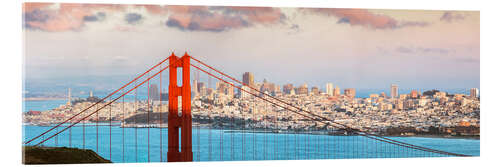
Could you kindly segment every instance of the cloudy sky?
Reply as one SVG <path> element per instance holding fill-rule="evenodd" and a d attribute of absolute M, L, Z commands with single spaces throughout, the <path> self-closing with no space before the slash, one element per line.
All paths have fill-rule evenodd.
<path fill-rule="evenodd" d="M 342 87 L 388 89 L 391 83 L 396 83 L 402 88 L 464 88 L 479 87 L 480 33 L 479 11 L 382 10 L 366 9 L 332 9 L 192 6 L 141 5 L 71 4 L 37 3 L 25 3 L 23 9 L 24 44 L 26 85 L 29 87 L 40 83 L 51 84 L 90 84 L 99 85 L 122 82 L 131 78 L 174 52 L 181 55 L 186 51 L 191 55 L 233 76 L 241 77 L 242 73 L 249 71 L 255 73 L 255 79 L 260 82 L 265 78 L 269 81 L 281 84 L 287 83 L 316 85 L 324 88 L 325 83 L 331 82 Z"/>

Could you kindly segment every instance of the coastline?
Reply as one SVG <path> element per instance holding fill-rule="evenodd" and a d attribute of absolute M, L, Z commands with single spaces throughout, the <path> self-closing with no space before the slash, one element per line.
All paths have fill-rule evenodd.
<path fill-rule="evenodd" d="M 273 130 L 264 131 L 260 130 L 254 132 L 251 130 L 227 130 L 230 132 L 224 132 L 227 133 L 236 133 L 240 132 L 251 133 L 266 133 L 287 134 L 301 134 L 318 135 L 339 136 L 359 136 L 361 135 L 345 134 L 347 135 L 340 134 L 326 133 L 322 131 L 314 131 L 310 133 L 302 132 L 284 131 L 276 132 Z M 411 137 L 426 138 L 447 139 L 463 139 L 476 140 L 480 140 L 480 136 L 461 136 L 444 134 L 440 135 L 391 135 L 377 134 L 386 137 Z M 222 130 L 220 129 L 215 129 L 218 130 Z"/>
<path fill-rule="evenodd" d="M 480 140 L 480 136 L 475 135 L 471 136 L 467 136 L 461 135 L 460 136 L 456 135 L 446 135 L 442 134 L 444 135 L 410 135 L 412 136 L 404 135 L 384 135 L 382 136 L 391 137 L 410 137 L 427 138 L 434 138 L 451 139 L 461 139 L 476 140 Z"/>
<path fill-rule="evenodd" d="M 266 129 L 262 128 L 250 129 L 235 129 L 215 127 L 210 128 L 207 124 L 193 124 L 193 130 L 191 131 L 196 131 L 197 128 L 201 129 L 222 130 L 226 133 L 258 133 L 281 134 L 298 134 L 317 135 L 340 136 L 359 136 L 361 135 L 346 134 L 336 133 L 333 131 L 303 131 L 299 130 L 299 131 L 288 130 Z M 431 134 L 427 135 L 423 134 L 413 135 L 398 135 L 376 134 L 386 137 L 410 137 L 425 138 L 448 139 L 459 139 L 476 140 L 480 140 L 480 136 L 476 135 L 472 135 L 468 136 L 464 135 L 435 134 Z M 112 126 L 123 128 L 168 128 L 167 124 L 163 124 L 161 127 L 155 124 L 147 125 L 142 124 L 134 125 L 118 125 L 116 124 Z M 39 125 L 30 123 L 26 123 L 22 126 L 52 127 L 52 125 Z M 98 126 L 110 126 L 105 123 Z M 78 125 L 73 127 L 79 127 Z"/>

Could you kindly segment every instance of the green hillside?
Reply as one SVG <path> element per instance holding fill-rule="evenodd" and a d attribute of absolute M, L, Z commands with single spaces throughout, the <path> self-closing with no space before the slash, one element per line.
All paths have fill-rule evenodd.
<path fill-rule="evenodd" d="M 101 157 L 92 150 L 84 149 L 73 148 L 61 147 L 43 147 L 23 146 L 23 163 L 26 164 L 66 164 L 89 163 L 110 163 L 112 162 Z"/>

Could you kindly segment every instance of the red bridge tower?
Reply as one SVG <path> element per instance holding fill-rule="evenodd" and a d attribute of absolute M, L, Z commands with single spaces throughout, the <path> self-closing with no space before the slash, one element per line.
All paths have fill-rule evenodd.
<path fill-rule="evenodd" d="M 168 146 L 167 161 L 171 162 L 193 161 L 192 143 L 192 128 L 191 105 L 190 69 L 190 57 L 186 52 L 184 56 L 179 58 L 172 53 L 170 57 L 169 78 L 169 104 L 168 127 Z M 182 85 L 178 86 L 177 75 L 182 75 Z M 182 74 L 177 74 L 177 68 L 182 68 Z M 179 111 L 179 100 L 181 100 L 181 111 Z M 179 142 L 179 136 L 181 137 Z"/>

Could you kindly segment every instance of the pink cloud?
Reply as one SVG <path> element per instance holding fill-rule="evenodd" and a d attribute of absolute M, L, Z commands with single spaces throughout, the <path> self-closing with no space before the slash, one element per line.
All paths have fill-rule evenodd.
<path fill-rule="evenodd" d="M 397 21 L 391 17 L 383 15 L 375 14 L 363 9 L 340 9 L 318 8 L 311 8 L 309 9 L 303 9 L 311 12 L 323 14 L 329 16 L 334 16 L 340 18 L 338 23 L 347 23 L 353 25 L 357 25 L 377 29 L 395 28 L 397 25 Z"/>
<path fill-rule="evenodd" d="M 82 4 L 62 3 L 58 9 L 47 9 L 46 7 L 52 4 L 38 3 L 25 3 L 24 8 L 25 26 L 32 28 L 38 29 L 51 32 L 56 32 L 72 30 L 77 30 L 81 29 L 84 25 L 84 17 L 93 15 L 93 10 L 103 10 L 112 11 L 121 10 L 124 8 L 120 5 L 108 4 Z"/>
<path fill-rule="evenodd" d="M 247 27 L 257 24 L 263 24 L 267 25 L 272 24 L 279 23 L 284 16 L 279 9 L 267 7 L 215 7 L 193 6 L 169 6 L 169 11 L 171 15 L 166 23 L 166 26 L 178 28 L 182 30 L 197 31 L 212 31 L 216 32 Z"/>
<path fill-rule="evenodd" d="M 28 14 L 25 13 L 25 24 L 30 27 L 52 32 L 61 31 L 71 30 L 75 30 L 79 28 L 83 25 L 83 17 L 91 15 L 89 11 L 82 8 L 78 8 L 76 4 L 61 4 L 59 10 L 54 10 L 32 9 L 31 13 L 27 12 Z M 31 17 L 33 13 L 46 16 L 46 19 L 35 19 L 38 17 Z"/>
<path fill-rule="evenodd" d="M 257 23 L 267 24 L 278 23 L 284 15 L 282 14 L 281 10 L 277 8 L 265 7 L 225 7 L 228 9 L 235 11 L 240 12 L 247 17 L 249 21 Z"/>
<path fill-rule="evenodd" d="M 25 3 L 24 8 L 24 14 L 25 18 L 24 23 L 25 27 L 35 29 L 52 32 L 69 31 L 77 31 L 84 27 L 87 21 L 98 21 L 99 19 L 95 14 L 102 11 L 124 11 L 123 9 L 130 6 L 140 8 L 145 8 L 147 12 L 157 15 L 169 15 L 166 25 L 184 30 L 197 31 L 211 31 L 218 32 L 227 30 L 253 26 L 258 24 L 267 25 L 280 23 L 283 18 L 286 18 L 280 9 L 268 7 L 219 7 L 197 6 L 180 6 L 172 5 L 168 6 L 152 5 L 128 5 L 106 4 L 85 4 L 61 3 L 59 8 L 55 9 L 46 8 L 53 3 Z M 100 17 L 105 17 L 105 14 L 101 14 Z M 124 28 L 118 28 L 119 31 Z"/>
<path fill-rule="evenodd" d="M 182 13 L 177 13 L 171 15 L 166 23 L 167 26 L 171 27 L 175 27 L 183 30 L 198 31 L 209 31 L 218 32 L 234 28 L 240 28 L 246 25 L 245 21 L 239 17 L 235 16 L 227 16 L 217 13 L 198 13 L 194 14 Z"/>
<path fill-rule="evenodd" d="M 406 27 L 425 27 L 431 24 L 427 22 L 413 21 L 405 21 L 401 22 L 389 16 L 380 14 L 376 14 L 365 9 L 347 9 L 325 8 L 304 8 L 301 10 L 312 13 L 316 13 L 328 16 L 333 16 L 339 18 L 337 23 L 342 23 L 349 24 L 355 26 L 360 26 L 373 29 L 392 29 Z"/>

